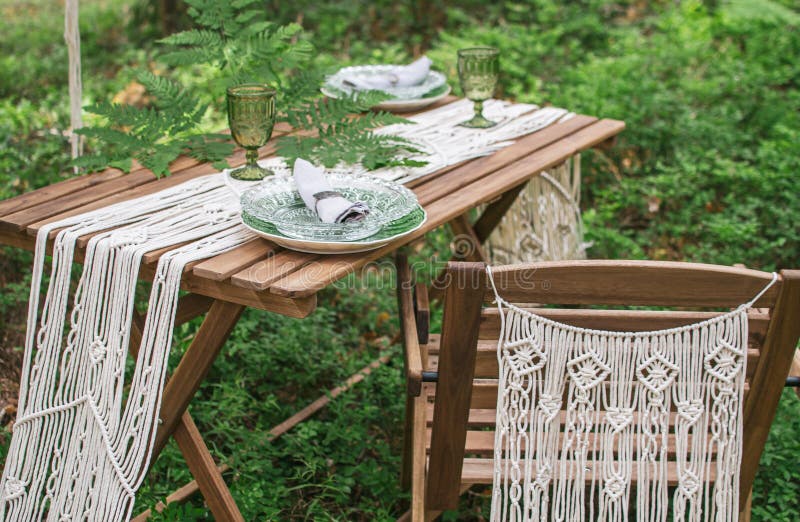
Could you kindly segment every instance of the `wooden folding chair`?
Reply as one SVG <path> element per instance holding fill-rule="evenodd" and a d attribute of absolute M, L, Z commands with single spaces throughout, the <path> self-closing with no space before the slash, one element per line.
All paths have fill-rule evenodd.
<path fill-rule="evenodd" d="M 435 519 L 443 510 L 456 508 L 460 494 L 474 484 L 491 484 L 498 371 L 497 344 L 500 327 L 498 308 L 483 305 L 494 297 L 487 280 L 484 263 L 450 263 L 446 270 L 441 335 L 428 334 L 421 326 L 428 324 L 424 287 L 414 286 L 406 259 L 398 255 L 398 293 L 405 346 L 405 359 L 408 390 L 402 483 L 412 491 L 412 507 L 404 518 L 419 521 Z M 500 295 L 510 303 L 543 303 L 549 305 L 591 305 L 673 307 L 673 311 L 639 311 L 568 308 L 536 308 L 536 313 L 560 322 L 586 328 L 616 331 L 648 331 L 690 324 L 718 314 L 719 309 L 735 307 L 752 299 L 773 277 L 762 271 L 702 264 L 638 261 L 566 261 L 499 267 L 492 270 Z M 783 270 L 778 279 L 749 312 L 749 344 L 743 421 L 744 429 L 740 510 L 743 520 L 749 520 L 749 496 L 757 468 L 800 335 L 800 270 Z"/>

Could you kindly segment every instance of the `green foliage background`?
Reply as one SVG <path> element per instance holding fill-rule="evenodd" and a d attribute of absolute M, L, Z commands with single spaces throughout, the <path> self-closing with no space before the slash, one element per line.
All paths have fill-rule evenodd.
<path fill-rule="evenodd" d="M 514 2 L 395 1 L 359 2 L 302 0 L 295 2 L 262 2 L 274 23 L 300 22 L 318 51 L 315 60 L 321 65 L 408 60 L 424 51 L 454 80 L 455 49 L 472 44 L 494 45 L 502 50 L 501 97 L 563 106 L 579 112 L 625 120 L 628 126 L 614 150 L 586 154 L 583 205 L 592 257 L 678 259 L 728 264 L 737 263 L 767 269 L 800 267 L 800 84 L 800 3 L 789 0 L 736 0 L 708 2 L 573 1 L 537 0 Z M 248 520 L 393 520 L 408 504 L 397 485 L 403 400 L 392 291 L 379 270 L 322 294 L 319 310 L 303 322 L 248 310 L 191 409 L 217 457 L 237 470 L 226 476 Z M 0 197 L 5 198 L 71 176 L 64 132 L 68 125 L 66 62 L 60 6 L 53 2 L 0 0 Z M 91 0 L 81 3 L 81 24 L 86 105 L 132 94 L 137 71 L 153 66 L 154 40 L 164 36 L 165 19 L 177 31 L 189 22 L 181 8 L 165 18 L 156 1 Z M 800 510 L 800 405 L 793 393 L 785 393 L 754 490 L 754 520 L 795 521 Z M 0 391 L 0 426 L 10 421 L 13 402 L 27 296 L 30 256 L 13 249 L 0 250 Z M 320 414 L 275 442 L 266 442 L 265 432 L 386 350 L 394 354 L 394 363 L 379 370 Z M 189 479 L 178 450 L 172 444 L 159 459 L 138 500 L 144 509 Z M 220 103 L 210 86 L 220 78 L 213 68 L 199 66 L 188 70 L 157 69 L 158 73 L 197 87 L 205 104 Z M 459 512 L 448 514 L 446 520 L 481 520 L 487 508 L 488 490 L 467 494 Z M 206 520 L 211 518 L 198 497 L 189 505 L 167 509 L 160 520 Z M 435 246 L 415 253 L 422 260 L 447 249 L 446 233 L 431 234 Z M 197 325 L 189 323 L 176 334 L 175 363 Z M 223 128 L 224 122 L 207 117 L 202 123 L 209 132 Z M 0 430 L 0 462 L 9 437 Z"/>

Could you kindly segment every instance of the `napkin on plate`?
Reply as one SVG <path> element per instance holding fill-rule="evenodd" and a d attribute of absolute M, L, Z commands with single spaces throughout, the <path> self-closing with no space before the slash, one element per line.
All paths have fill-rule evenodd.
<path fill-rule="evenodd" d="M 349 75 L 345 78 L 344 82 L 358 89 L 365 90 L 373 89 L 378 90 L 396 87 L 407 87 L 417 85 L 423 82 L 428 76 L 432 62 L 427 56 L 423 56 L 412 63 L 404 66 L 397 66 L 393 69 L 385 73 L 368 77 L 361 76 L 356 73 Z"/>
<path fill-rule="evenodd" d="M 365 218 L 369 212 L 369 208 L 364 202 L 352 202 L 342 196 L 339 192 L 335 191 L 326 178 L 323 170 L 316 167 L 308 161 L 299 158 L 294 162 L 293 175 L 298 191 L 306 205 L 310 209 L 325 223 L 346 223 L 359 221 Z"/>

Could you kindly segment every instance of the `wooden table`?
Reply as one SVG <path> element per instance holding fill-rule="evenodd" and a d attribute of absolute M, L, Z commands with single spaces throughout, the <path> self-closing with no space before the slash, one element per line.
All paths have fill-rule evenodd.
<path fill-rule="evenodd" d="M 190 346 L 166 384 L 153 460 L 158 456 L 170 436 L 174 437 L 215 519 L 219 521 L 244 521 L 198 430 L 187 412 L 187 407 L 246 306 L 300 318 L 308 315 L 316 308 L 317 292 L 374 260 L 392 252 L 437 228 L 449 223 L 456 234 L 466 234 L 481 243 L 487 238 L 528 180 L 542 171 L 560 164 L 580 151 L 607 143 L 624 129 L 624 122 L 578 115 L 570 119 L 518 139 L 516 143 L 493 154 L 450 166 L 409 183 L 428 215 L 428 221 L 413 234 L 374 251 L 356 254 L 325 256 L 288 251 L 259 238 L 218 256 L 187 265 L 181 287 L 189 292 L 179 303 L 176 325 L 205 313 L 205 318 Z M 214 173 L 216 169 L 188 158 L 180 158 L 171 165 L 172 176 L 160 179 L 140 166 L 127 175 L 115 169 L 70 179 L 0 202 L 0 243 L 33 250 L 37 231 L 47 222 L 159 191 L 199 176 Z M 166 250 L 162 249 L 145 254 L 140 276 L 151 280 L 159 258 Z M 489 203 L 477 221 L 471 223 L 466 214 L 475 207 Z M 135 317 L 132 346 L 139 347 L 141 317 Z M 81 261 L 88 238 L 80 238 L 75 259 Z M 274 154 L 274 144 L 269 143 L 259 151 L 262 158 Z M 243 151 L 239 151 L 230 159 L 233 166 L 244 162 Z M 275 135 L 290 133 L 291 129 L 277 125 Z M 451 97 L 438 104 L 452 103 L 456 99 Z"/>

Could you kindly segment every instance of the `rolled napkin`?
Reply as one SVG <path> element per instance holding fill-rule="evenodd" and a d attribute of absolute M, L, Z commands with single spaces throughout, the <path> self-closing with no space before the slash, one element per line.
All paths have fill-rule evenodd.
<path fill-rule="evenodd" d="M 364 77 L 354 74 L 347 77 L 343 82 L 358 89 L 365 90 L 380 90 L 395 87 L 407 87 L 417 85 L 423 82 L 428 76 L 432 62 L 427 56 L 423 56 L 412 63 L 404 66 L 397 66 L 393 69 L 385 73 L 368 77 Z"/>
<path fill-rule="evenodd" d="M 295 162 L 293 168 L 293 175 L 298 191 L 306 206 L 310 209 L 325 223 L 347 223 L 360 221 L 368 215 L 370 209 L 364 202 L 352 202 L 345 198 L 330 185 L 322 169 L 316 167 L 308 161 L 298 158 Z"/>

